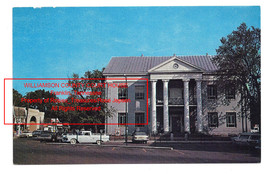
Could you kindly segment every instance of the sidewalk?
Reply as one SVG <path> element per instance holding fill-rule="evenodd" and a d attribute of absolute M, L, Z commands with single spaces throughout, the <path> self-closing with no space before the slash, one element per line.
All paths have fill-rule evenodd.
<path fill-rule="evenodd" d="M 168 144 L 168 143 L 172 144 L 176 143 L 177 144 L 188 144 L 186 143 L 195 144 L 193 143 L 197 144 L 214 143 L 214 144 L 219 143 L 231 143 L 231 140 L 225 140 L 221 141 L 217 140 L 211 141 L 213 140 L 186 140 L 188 141 L 182 140 L 178 140 L 174 141 L 168 140 L 169 141 L 164 140 L 160 141 L 161 140 L 153 141 L 155 140 L 150 140 L 146 143 L 149 144 L 162 144 L 160 143 Z M 119 144 L 125 144 L 125 141 L 123 140 L 118 140 L 114 141 L 110 141 L 106 143 Z M 133 144 L 132 141 L 128 141 L 128 144 Z"/>
<path fill-rule="evenodd" d="M 161 143 L 165 143 L 163 144 L 170 143 L 184 143 L 182 144 L 191 143 L 231 143 L 231 139 L 230 137 L 212 136 L 208 136 L 190 135 L 186 140 L 184 136 L 178 136 L 171 138 L 169 137 L 171 136 L 162 135 L 164 136 L 151 136 L 149 141 L 147 142 L 150 144 L 155 143 L 153 144 Z M 116 137 L 112 136 L 111 138 L 110 136 L 110 142 L 108 143 L 124 143 L 125 141 L 124 136 Z M 128 136 L 128 142 L 131 143 L 132 143 L 131 136 Z"/>

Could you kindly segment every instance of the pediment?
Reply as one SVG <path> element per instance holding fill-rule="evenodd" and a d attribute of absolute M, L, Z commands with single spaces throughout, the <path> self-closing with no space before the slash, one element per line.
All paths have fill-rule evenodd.
<path fill-rule="evenodd" d="M 203 72 L 204 70 L 196 66 L 182 60 L 176 57 L 174 57 L 150 69 L 148 72 L 152 73 L 155 72 Z"/>

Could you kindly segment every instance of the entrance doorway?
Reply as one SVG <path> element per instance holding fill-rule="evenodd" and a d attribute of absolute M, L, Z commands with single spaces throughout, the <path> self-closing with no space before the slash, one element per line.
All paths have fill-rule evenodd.
<path fill-rule="evenodd" d="M 175 134 L 183 133 L 184 131 L 184 123 L 183 112 L 184 114 L 183 109 L 183 107 L 169 107 L 170 123 L 170 131 L 174 133 Z"/>
<path fill-rule="evenodd" d="M 29 131 L 32 132 L 37 129 L 37 125 L 31 125 L 29 127 Z M 36 117 L 34 116 L 32 116 L 30 120 L 30 122 L 31 124 L 35 124 L 36 122 Z"/>
<path fill-rule="evenodd" d="M 183 126 L 183 117 L 180 115 L 172 115 L 171 118 L 171 131 L 174 133 L 182 133 L 184 129 Z"/>

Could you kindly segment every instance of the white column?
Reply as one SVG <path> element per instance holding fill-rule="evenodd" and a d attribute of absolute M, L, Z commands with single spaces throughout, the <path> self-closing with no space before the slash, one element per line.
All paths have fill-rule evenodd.
<path fill-rule="evenodd" d="M 156 133 L 157 131 L 157 125 L 156 110 L 156 82 L 158 81 L 152 81 L 152 91 L 151 102 L 152 114 L 151 118 L 152 126 L 152 133 Z"/>
<path fill-rule="evenodd" d="M 164 112 L 163 110 L 164 114 L 164 118 L 163 120 L 164 126 L 164 133 L 170 132 L 169 131 L 169 118 L 168 103 L 168 80 L 163 80 L 163 96 L 164 108 L 163 106 Z"/>
<path fill-rule="evenodd" d="M 184 131 L 188 133 L 190 133 L 190 125 L 189 110 L 189 79 L 183 79 L 184 85 Z"/>
<path fill-rule="evenodd" d="M 198 132 L 202 132 L 203 131 L 202 116 L 202 101 L 201 86 L 201 80 L 196 80 L 197 90 L 197 126 Z"/>

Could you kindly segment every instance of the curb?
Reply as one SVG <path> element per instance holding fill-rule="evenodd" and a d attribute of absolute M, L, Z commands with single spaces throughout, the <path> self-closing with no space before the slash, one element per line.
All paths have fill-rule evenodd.
<path fill-rule="evenodd" d="M 173 143 L 180 144 L 178 143 L 185 144 L 217 144 L 226 143 L 228 144 L 233 142 L 231 141 L 157 141 L 153 143 L 160 143 L 158 144 L 163 143 Z"/>
<path fill-rule="evenodd" d="M 180 144 L 178 143 L 185 144 L 197 144 L 197 143 L 201 144 L 210 143 L 210 144 L 212 143 L 216 144 L 223 143 L 232 143 L 232 141 L 209 141 L 193 140 L 189 141 L 191 140 L 187 141 L 183 140 L 184 141 L 148 141 L 148 143 L 160 143 L 158 144 L 163 143 L 173 143 Z M 124 143 L 124 141 L 109 141 L 109 143 Z"/>
<path fill-rule="evenodd" d="M 91 146 L 106 147 L 113 147 L 128 148 L 136 148 L 151 149 L 156 149 L 169 150 L 173 150 L 173 148 L 171 147 L 163 147 L 147 146 L 134 146 L 118 145 L 104 145 L 88 144 L 76 144 L 72 146 Z M 52 145 L 72 145 L 69 143 L 47 143 L 45 144 Z"/>

